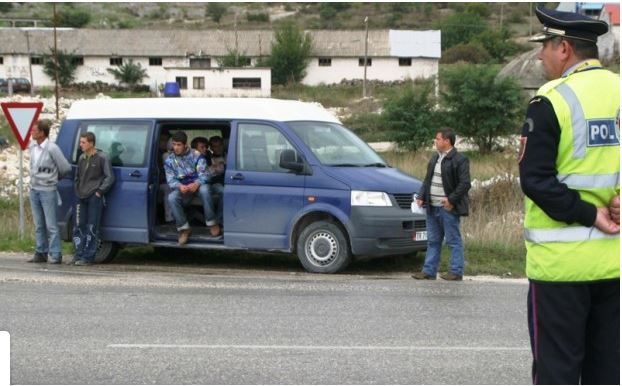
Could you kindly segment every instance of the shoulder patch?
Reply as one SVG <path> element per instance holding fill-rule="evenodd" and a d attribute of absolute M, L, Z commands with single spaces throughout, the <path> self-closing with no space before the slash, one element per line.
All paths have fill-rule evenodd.
<path fill-rule="evenodd" d="M 538 103 L 542 101 L 542 98 L 540 97 L 536 97 L 532 98 L 529 102 L 529 104 Z"/>

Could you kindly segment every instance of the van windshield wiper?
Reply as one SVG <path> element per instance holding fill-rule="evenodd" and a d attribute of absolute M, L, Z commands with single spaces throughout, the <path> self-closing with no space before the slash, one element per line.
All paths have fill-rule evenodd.
<path fill-rule="evenodd" d="M 337 167 L 360 167 L 361 165 L 354 164 L 348 163 L 343 163 L 339 164 L 330 164 L 326 166 Z"/>
<path fill-rule="evenodd" d="M 383 163 L 370 163 L 372 164 L 367 164 L 363 166 L 365 167 L 387 167 L 387 165 Z"/>

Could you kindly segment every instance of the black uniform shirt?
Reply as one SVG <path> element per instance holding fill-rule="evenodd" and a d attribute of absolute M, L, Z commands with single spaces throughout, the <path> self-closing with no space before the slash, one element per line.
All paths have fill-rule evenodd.
<path fill-rule="evenodd" d="M 577 223 L 589 227 L 593 226 L 596 218 L 596 206 L 581 200 L 579 193 L 557 180 L 556 158 L 557 158 L 561 130 L 552 105 L 546 97 L 537 96 L 530 101 L 522 131 L 522 146 L 519 158 L 519 168 L 521 187 L 525 194 L 552 219 L 570 224 Z"/>

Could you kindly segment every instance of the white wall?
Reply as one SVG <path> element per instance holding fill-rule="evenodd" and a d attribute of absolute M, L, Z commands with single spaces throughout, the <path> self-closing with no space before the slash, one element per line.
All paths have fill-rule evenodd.
<path fill-rule="evenodd" d="M 186 77 L 188 88 L 180 90 L 182 97 L 269 97 L 271 94 L 271 70 L 268 68 L 229 68 L 221 69 L 217 68 L 211 69 L 168 68 L 167 68 L 166 69 L 166 82 L 175 82 L 177 77 Z M 234 77 L 249 78 L 261 78 L 261 88 L 232 88 L 232 81 Z M 204 81 L 205 89 L 193 89 L 193 77 L 205 77 Z"/>
<path fill-rule="evenodd" d="M 412 58 L 411 66 L 399 66 L 398 58 L 372 58 L 372 65 L 367 67 L 367 80 L 391 81 L 422 78 L 428 78 L 438 74 L 438 59 L 416 58 Z M 345 79 L 363 79 L 364 73 L 364 66 L 359 66 L 358 58 L 331 58 L 331 66 L 319 66 L 319 62 L 318 58 L 312 58 L 307 68 L 307 74 L 301 83 L 308 85 L 313 85 L 338 83 Z"/>

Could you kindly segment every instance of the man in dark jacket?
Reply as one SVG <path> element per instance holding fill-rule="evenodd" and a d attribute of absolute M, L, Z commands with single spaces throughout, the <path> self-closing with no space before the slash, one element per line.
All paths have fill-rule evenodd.
<path fill-rule="evenodd" d="M 427 206 L 427 216 L 426 220 L 428 243 L 424 266 L 422 272 L 414 273 L 413 278 L 421 280 L 436 280 L 443 238 L 451 249 L 451 255 L 450 271 L 441 275 L 441 279 L 456 281 L 462 280 L 464 268 L 464 251 L 460 231 L 460 216 L 468 216 L 468 192 L 471 186 L 470 179 L 469 160 L 454 148 L 455 140 L 455 134 L 451 129 L 447 128 L 437 131 L 435 139 L 435 146 L 438 152 L 431 159 L 428 165 L 426 176 L 417 198 L 416 202 L 419 207 Z"/>
<path fill-rule="evenodd" d="M 104 152 L 95 148 L 95 135 L 89 131 L 81 134 L 79 143 L 82 153 L 78 161 L 78 167 L 75 177 L 75 190 L 78 200 L 75 212 L 76 223 L 73 232 L 73 240 L 75 248 L 75 254 L 72 262 L 76 265 L 93 265 L 99 242 L 99 230 L 105 199 L 105 195 L 113 185 L 114 179 L 111 163 Z"/>

